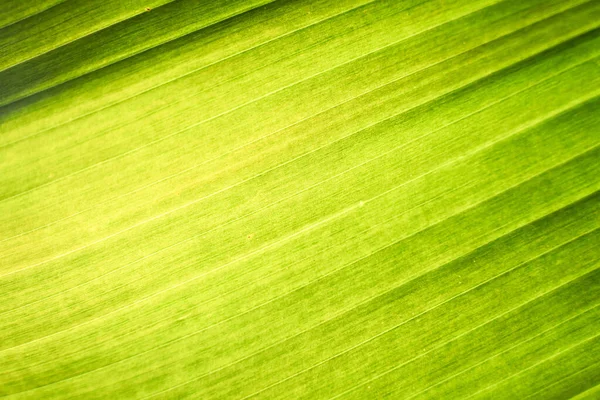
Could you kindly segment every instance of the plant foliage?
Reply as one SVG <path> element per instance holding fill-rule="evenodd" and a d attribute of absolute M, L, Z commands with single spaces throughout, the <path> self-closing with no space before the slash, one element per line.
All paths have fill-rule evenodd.
<path fill-rule="evenodd" d="M 0 22 L 0 394 L 12 399 L 105 398 L 293 399 L 297 398 L 500 399 L 600 397 L 600 192 L 600 1 L 591 0 L 37 0 L 4 0 Z"/>

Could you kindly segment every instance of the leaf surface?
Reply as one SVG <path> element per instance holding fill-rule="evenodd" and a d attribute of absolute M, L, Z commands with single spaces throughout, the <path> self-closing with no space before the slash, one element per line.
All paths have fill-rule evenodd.
<path fill-rule="evenodd" d="M 33 3 L 7 0 L 0 21 L 0 393 L 10 399 L 67 398 L 324 398 L 431 398 L 596 398 L 600 381 L 600 230 L 600 3 L 592 0 L 342 0 L 112 1 L 46 0 Z"/>

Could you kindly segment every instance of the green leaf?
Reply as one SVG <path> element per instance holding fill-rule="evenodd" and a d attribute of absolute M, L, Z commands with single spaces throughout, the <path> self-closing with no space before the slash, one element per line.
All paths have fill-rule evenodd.
<path fill-rule="evenodd" d="M 6 0 L 0 18 L 0 396 L 12 398 L 198 398 L 202 399 L 291 398 L 510 399 L 597 398 L 600 385 L 600 192 L 600 2 L 591 0 L 226 0 L 215 2 L 200 0 L 44 0 L 34 2 Z"/>

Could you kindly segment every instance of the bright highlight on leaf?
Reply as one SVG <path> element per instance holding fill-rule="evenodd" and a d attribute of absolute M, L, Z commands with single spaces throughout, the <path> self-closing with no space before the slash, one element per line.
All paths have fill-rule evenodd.
<path fill-rule="evenodd" d="M 0 395 L 12 399 L 182 399 L 346 399 L 592 399 L 600 397 L 600 65 L 600 2 L 592 0 L 38 0 L 5 0 L 0 17 Z"/>

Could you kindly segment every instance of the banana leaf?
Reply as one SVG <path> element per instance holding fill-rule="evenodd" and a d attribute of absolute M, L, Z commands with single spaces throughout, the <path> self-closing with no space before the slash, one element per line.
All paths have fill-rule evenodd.
<path fill-rule="evenodd" d="M 0 395 L 10 399 L 383 399 L 600 399 L 600 1 L 581 0 L 3 0 L 0 16 Z"/>

